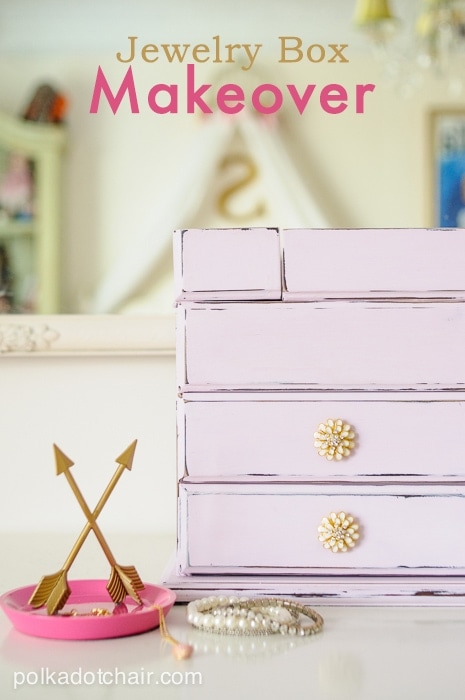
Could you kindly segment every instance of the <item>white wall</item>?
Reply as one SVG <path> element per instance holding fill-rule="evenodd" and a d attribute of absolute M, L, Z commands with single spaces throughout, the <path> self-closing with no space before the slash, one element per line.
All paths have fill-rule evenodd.
<path fill-rule="evenodd" d="M 125 2 L 115 5 L 107 0 L 87 4 L 6 0 L 0 9 L 0 109 L 19 114 L 39 81 L 51 81 L 69 96 L 68 137 L 65 177 L 63 255 L 64 311 L 85 311 L 101 277 L 137 238 L 137 231 L 150 229 L 158 205 L 175 180 L 202 119 L 196 115 L 154 115 L 145 105 L 145 93 L 156 82 L 185 84 L 185 66 L 159 62 L 155 64 L 134 61 L 133 68 L 140 97 L 141 113 L 135 116 L 122 107 L 115 117 L 107 106 L 96 115 L 89 114 L 90 100 L 98 64 L 102 66 L 111 85 L 118 85 L 128 66 L 117 61 L 114 53 L 126 50 L 128 35 L 139 35 L 141 43 L 200 42 L 212 43 L 212 36 L 219 33 L 224 41 L 263 42 L 262 60 L 254 82 L 261 82 L 260 74 L 280 87 L 291 81 L 301 89 L 308 83 L 340 82 L 351 91 L 356 83 L 374 82 L 376 93 L 367 97 L 365 115 L 356 115 L 349 109 L 341 115 L 327 115 L 317 105 L 300 116 L 291 106 L 280 113 L 285 138 L 306 183 L 314 192 L 335 227 L 430 226 L 428 111 L 434 106 L 464 104 L 464 95 L 452 96 L 444 80 L 427 77 L 408 98 L 403 98 L 364 48 L 364 40 L 353 31 L 351 2 L 311 3 L 247 3 L 247 22 L 241 21 L 241 2 L 228 9 L 206 0 L 196 3 Z M 283 33 L 300 36 L 307 43 L 349 42 L 349 64 L 299 63 L 285 65 L 277 63 L 277 37 Z M 207 64 L 195 66 L 199 82 L 224 81 L 221 72 L 225 66 Z M 169 309 L 169 294 L 160 302 L 165 310 Z"/>
<path fill-rule="evenodd" d="M 25 357 L 1 356 L 0 363 L 2 446 L 2 476 L 0 490 L 0 532 L 27 532 L 58 531 L 78 534 L 86 521 L 63 475 L 55 476 L 54 443 L 74 462 L 72 473 L 90 508 L 94 508 L 116 468 L 115 460 L 134 439 L 138 440 L 132 470 L 124 472 L 99 519 L 103 532 L 176 532 L 176 450 L 174 357 L 102 355 L 46 357 L 30 355 Z"/>

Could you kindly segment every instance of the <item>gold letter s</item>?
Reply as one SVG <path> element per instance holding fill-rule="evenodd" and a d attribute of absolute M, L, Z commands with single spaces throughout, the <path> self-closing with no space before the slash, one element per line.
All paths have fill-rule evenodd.
<path fill-rule="evenodd" d="M 257 168 L 251 157 L 244 154 L 229 154 L 220 162 L 220 169 L 225 170 L 231 166 L 240 165 L 244 170 L 244 174 L 239 177 L 233 184 L 225 188 L 219 195 L 217 203 L 217 207 L 220 213 L 226 218 L 239 223 L 243 223 L 248 220 L 261 216 L 266 212 L 266 207 L 262 202 L 258 202 L 255 207 L 251 211 L 240 214 L 236 213 L 229 208 L 229 201 L 232 196 L 255 180 L 258 174 Z"/>

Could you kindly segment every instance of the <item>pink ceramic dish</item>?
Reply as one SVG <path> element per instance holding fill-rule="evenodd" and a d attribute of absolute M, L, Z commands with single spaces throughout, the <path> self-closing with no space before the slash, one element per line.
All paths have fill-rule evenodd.
<path fill-rule="evenodd" d="M 161 606 L 166 616 L 175 601 L 176 596 L 174 592 L 166 588 L 145 584 L 145 588 L 141 592 L 142 606 L 138 606 L 129 596 L 118 607 L 113 604 L 106 588 L 107 580 L 78 580 L 68 582 L 72 592 L 66 604 L 59 614 L 48 615 L 45 608 L 34 609 L 28 603 L 36 585 L 16 589 L 4 594 L 0 598 L 0 606 L 18 631 L 33 636 L 57 639 L 82 640 L 112 638 L 137 634 L 155 628 L 159 625 L 159 611 L 151 606 L 156 605 Z M 110 615 L 98 616 L 85 615 L 98 606 L 114 613 Z M 79 612 L 77 616 L 65 615 L 73 609 Z"/>

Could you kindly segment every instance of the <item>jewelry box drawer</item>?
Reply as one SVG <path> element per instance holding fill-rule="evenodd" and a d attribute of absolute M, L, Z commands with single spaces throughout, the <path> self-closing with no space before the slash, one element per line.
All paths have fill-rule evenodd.
<path fill-rule="evenodd" d="M 200 394 L 190 393 L 178 401 L 177 412 L 178 434 L 178 478 L 228 480 L 256 476 L 267 478 L 279 477 L 285 480 L 300 478 L 315 480 L 374 479 L 430 480 L 465 479 L 465 461 L 462 442 L 457 437 L 465 433 L 465 392 L 373 392 L 337 394 L 303 392 L 269 393 L 231 392 L 227 394 L 205 392 Z M 315 435 L 323 424 L 324 438 Z M 333 421 L 333 428 L 327 422 L 328 418 Z M 347 423 L 351 428 L 343 432 Z"/>
<path fill-rule="evenodd" d="M 230 228 L 226 229 L 197 229 L 177 230 L 174 235 L 174 269 L 177 300 L 206 300 L 259 299 L 307 300 L 313 298 L 396 297 L 448 297 L 463 289 L 463 260 L 465 256 L 465 235 L 463 229 L 323 229 Z"/>
<path fill-rule="evenodd" d="M 177 301 L 188 300 L 281 299 L 282 293 L 281 255 L 280 232 L 275 228 L 246 228 L 242 229 L 191 229 L 174 231 L 174 272 Z"/>
<path fill-rule="evenodd" d="M 307 484 L 195 484 L 181 483 L 179 487 L 179 534 L 178 571 L 182 574 L 210 573 L 225 574 L 385 574 L 396 575 L 465 574 L 465 549 L 463 545 L 463 524 L 465 516 L 465 500 L 463 488 L 456 486 L 335 486 Z M 347 551 L 337 548 L 348 532 L 354 546 L 346 545 Z M 342 523 L 331 524 L 332 515 L 341 514 Z M 348 528 L 358 524 L 358 530 L 351 533 Z M 355 521 L 346 525 L 349 515 Z M 333 530 L 334 543 L 327 530 Z"/>
<path fill-rule="evenodd" d="M 353 301 L 339 301 L 291 303 L 274 302 L 238 303 L 187 303 L 178 307 L 177 366 L 178 382 L 182 391 L 228 389 L 366 388 L 375 389 L 384 387 L 400 389 L 450 388 L 465 387 L 463 348 L 465 344 L 465 302 L 386 302 Z"/>
<path fill-rule="evenodd" d="M 284 229 L 281 233 L 283 252 L 283 300 L 306 300 L 313 298 L 395 297 L 441 297 L 454 296 L 458 290 L 464 290 L 463 262 L 465 255 L 465 233 L 463 229 L 335 229 Z"/>

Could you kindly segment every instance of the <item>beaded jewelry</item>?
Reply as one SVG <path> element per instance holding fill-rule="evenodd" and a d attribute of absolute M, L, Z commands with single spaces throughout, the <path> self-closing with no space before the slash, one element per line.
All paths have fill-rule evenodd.
<path fill-rule="evenodd" d="M 309 636 L 320 632 L 323 626 L 323 618 L 310 607 L 288 599 L 266 598 L 239 598 L 235 596 L 213 596 L 190 602 L 187 607 L 187 619 L 195 627 L 203 631 L 234 635 L 251 635 L 287 634 L 294 636 Z M 312 620 L 313 624 L 302 624 L 301 617 Z"/>

